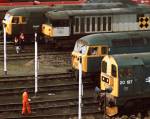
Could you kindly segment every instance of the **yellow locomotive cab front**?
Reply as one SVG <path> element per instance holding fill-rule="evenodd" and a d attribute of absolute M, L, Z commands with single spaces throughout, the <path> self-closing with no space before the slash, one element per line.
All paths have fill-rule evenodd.
<path fill-rule="evenodd" d="M 112 92 L 107 94 L 106 97 L 106 101 L 107 105 L 106 106 L 106 110 L 105 110 L 107 115 L 109 116 L 113 116 L 117 114 L 118 112 L 118 107 L 116 105 L 116 97 L 118 97 L 118 66 L 114 59 L 110 56 L 108 56 L 108 55 L 104 57 L 101 64 L 101 90 L 105 90 L 109 87 L 113 88 L 112 89 Z"/>
<path fill-rule="evenodd" d="M 18 32 L 16 29 L 18 24 L 21 25 L 27 24 L 26 23 L 26 18 L 22 16 L 11 16 L 11 15 L 7 13 L 4 18 L 3 23 L 4 25 L 5 23 L 6 33 L 6 34 L 11 35 L 14 33 L 19 32 L 20 32 L 18 28 Z"/>
<path fill-rule="evenodd" d="M 13 16 L 9 15 L 11 14 L 6 14 L 3 21 L 2 20 L 3 24 L 5 24 L 6 33 L 9 35 L 13 34 L 12 33 L 12 28 L 10 27 L 12 27 L 11 23 Z"/>
<path fill-rule="evenodd" d="M 72 54 L 72 68 L 75 70 L 79 70 L 79 59 L 81 56 L 82 60 L 82 71 L 85 72 L 86 72 L 86 68 L 87 70 L 86 65 L 87 60 L 86 62 L 87 59 L 86 56 L 87 58 L 86 54 L 81 53 L 79 52 L 73 51 Z"/>
<path fill-rule="evenodd" d="M 52 25 L 42 24 L 42 33 L 47 37 L 53 37 L 53 34 Z"/>

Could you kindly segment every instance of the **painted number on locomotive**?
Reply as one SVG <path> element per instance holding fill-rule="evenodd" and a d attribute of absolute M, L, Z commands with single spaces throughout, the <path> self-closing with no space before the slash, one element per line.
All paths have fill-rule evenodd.
<path fill-rule="evenodd" d="M 126 85 L 124 84 L 131 85 L 133 82 L 133 80 L 129 80 L 125 81 L 120 81 L 120 85 Z"/>

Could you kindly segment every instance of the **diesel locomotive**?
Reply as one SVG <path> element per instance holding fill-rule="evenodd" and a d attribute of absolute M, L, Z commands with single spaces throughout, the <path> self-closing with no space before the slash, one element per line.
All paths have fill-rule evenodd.
<path fill-rule="evenodd" d="M 107 33 L 93 34 L 85 36 L 77 40 L 72 53 L 72 67 L 75 72 L 75 74 L 78 78 L 78 69 L 79 60 L 78 62 L 79 57 L 82 57 L 82 71 L 83 76 L 89 75 L 93 77 L 92 79 L 95 80 L 94 74 L 99 76 L 101 64 L 101 61 L 104 56 L 110 54 L 117 54 L 128 53 L 145 52 L 149 52 L 150 50 L 150 31 L 131 31 L 129 32 Z M 97 84 L 99 84 L 99 80 L 96 81 L 98 81 Z"/>
<path fill-rule="evenodd" d="M 0 3 L 0 20 L 1 22 L 2 21 L 7 11 L 11 10 L 10 9 L 22 7 L 32 6 L 32 7 L 36 6 L 40 6 L 44 5 L 49 6 L 59 5 L 70 4 L 76 5 L 77 4 L 81 4 L 87 1 L 83 0 L 62 0 L 64 1 L 60 0 L 50 0 L 52 1 L 46 0 L 41 0 L 35 1 L 37 0 L 33 1 L 35 0 L 1 0 Z M 0 26 L 0 30 L 2 30 L 2 24 L 0 21 Z M 23 11 L 26 12 L 26 11 L 27 10 Z M 42 19 L 41 17 L 40 19 Z"/>
<path fill-rule="evenodd" d="M 136 113 L 140 111 L 140 110 L 145 111 L 149 110 L 150 102 L 150 56 L 150 52 L 146 52 L 148 53 L 133 53 L 129 54 L 109 55 L 105 56 L 102 61 L 101 66 L 101 79 L 100 77 L 101 85 L 101 90 L 104 90 L 111 87 L 112 91 L 111 93 L 106 93 L 106 114 L 110 116 L 113 116 L 119 113 Z"/>
<path fill-rule="evenodd" d="M 33 6 L 35 7 L 31 6 L 33 7 L 25 7 L 15 8 L 8 11 L 5 16 L 3 22 L 6 26 L 7 40 L 8 38 L 12 39 L 16 36 L 20 34 L 20 32 L 24 33 L 24 34 L 27 40 L 29 36 L 35 36 L 33 35 L 35 31 L 34 32 L 33 26 L 38 25 L 40 26 L 43 22 L 44 24 L 45 18 L 45 12 L 49 11 L 52 8 L 48 6 Z M 39 35 L 40 34 L 40 30 L 38 30 Z"/>
<path fill-rule="evenodd" d="M 49 11 L 46 15 L 47 21 L 46 23 L 42 25 L 42 32 L 44 36 L 44 38 L 55 43 L 57 45 L 61 47 L 64 46 L 72 47 L 77 39 L 83 36 L 95 33 L 114 32 L 136 31 L 150 30 L 149 22 L 150 12 L 149 6 L 143 5 L 136 5 L 130 4 L 127 0 L 124 4 L 120 2 L 114 3 L 113 2 L 109 3 L 104 3 L 86 6 L 84 6 L 79 9 L 59 10 Z"/>
<path fill-rule="evenodd" d="M 98 0 L 99 3 L 92 2 L 88 1 L 88 2 L 84 4 L 66 5 L 53 6 L 49 11 L 44 14 L 45 18 L 45 21 L 40 29 L 41 31 L 41 37 L 46 41 L 51 41 L 55 44 L 59 46 L 73 47 L 76 40 L 77 39 L 82 36 L 85 35 L 98 32 L 115 32 L 127 30 L 133 30 L 133 29 L 137 30 L 142 29 L 138 27 L 138 22 L 133 20 L 134 18 L 136 19 L 142 16 L 148 16 L 149 11 L 148 10 L 146 6 L 144 7 L 133 4 L 130 0 L 122 1 L 124 0 L 105 0 L 107 1 Z M 14 30 L 15 30 L 22 26 L 22 24 L 16 24 L 17 28 L 8 28 L 12 33 L 6 33 L 13 37 L 13 29 Z M 13 17 L 15 17 L 16 16 L 18 11 L 20 11 L 21 7 L 20 9 L 15 9 L 13 13 Z M 126 19 L 125 21 L 121 20 L 123 14 L 123 17 L 125 14 Z M 130 24 L 134 24 L 131 28 L 125 27 L 127 25 L 132 25 Z M 118 16 L 115 20 L 114 18 L 117 16 L 113 16 L 113 14 L 118 14 Z M 118 26 L 117 24 L 118 20 L 122 23 Z M 21 17 L 26 13 L 26 9 L 22 14 Z M 117 27 L 122 28 L 122 30 L 116 30 L 119 28 Z M 8 24 L 13 24 L 11 20 Z M 122 24 L 125 24 L 121 22 L 125 22 L 126 24 L 125 26 Z M 128 18 L 128 17 L 132 18 L 129 21 Z M 30 8 L 29 7 L 28 12 L 30 12 Z M 9 10 L 8 13 L 13 11 Z M 131 20 L 131 22 L 130 23 L 126 23 L 130 21 Z M 149 30 L 149 27 L 145 28 Z M 33 14 L 33 16 L 35 15 L 37 14 Z M 27 17 L 27 19 L 31 19 L 29 18 Z M 127 6 L 132 6 L 130 7 Z M 41 19 L 43 18 L 38 18 Z"/>

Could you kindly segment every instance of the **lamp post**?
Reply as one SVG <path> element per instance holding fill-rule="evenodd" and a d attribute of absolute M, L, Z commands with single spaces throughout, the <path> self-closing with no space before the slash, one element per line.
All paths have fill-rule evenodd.
<path fill-rule="evenodd" d="M 6 57 L 7 59 L 6 52 L 6 25 L 7 24 L 3 23 L 3 30 L 4 34 L 3 32 L 4 42 L 3 40 L 4 44 L 4 74 L 7 75 L 7 61 Z"/>
<path fill-rule="evenodd" d="M 37 95 L 38 89 L 38 49 L 37 36 L 37 30 L 38 32 L 39 25 L 34 25 L 33 28 L 35 32 L 34 36 L 35 40 L 35 97 Z"/>
<path fill-rule="evenodd" d="M 82 77 L 82 58 L 80 55 L 79 60 L 79 96 L 78 109 L 78 119 L 81 119 L 82 118 L 81 114 L 82 116 L 82 102 L 83 90 Z"/>

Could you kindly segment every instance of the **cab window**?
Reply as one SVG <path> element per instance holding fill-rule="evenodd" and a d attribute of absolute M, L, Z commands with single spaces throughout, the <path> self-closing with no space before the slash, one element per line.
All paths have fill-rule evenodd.
<path fill-rule="evenodd" d="M 108 54 L 108 48 L 106 47 L 102 47 L 101 50 L 101 54 Z"/>
<path fill-rule="evenodd" d="M 97 55 L 98 53 L 98 47 L 90 47 L 88 51 L 88 55 Z"/>
<path fill-rule="evenodd" d="M 105 73 L 106 73 L 107 69 L 107 63 L 104 61 L 102 61 L 102 72 Z"/>
<path fill-rule="evenodd" d="M 111 67 L 111 74 L 114 78 L 115 76 L 116 78 L 117 74 L 116 66 L 112 64 Z"/>
<path fill-rule="evenodd" d="M 25 23 L 26 22 L 26 18 L 24 17 L 22 17 L 22 23 Z"/>
<path fill-rule="evenodd" d="M 12 22 L 13 23 L 18 24 L 19 22 L 19 17 L 13 17 Z"/>

